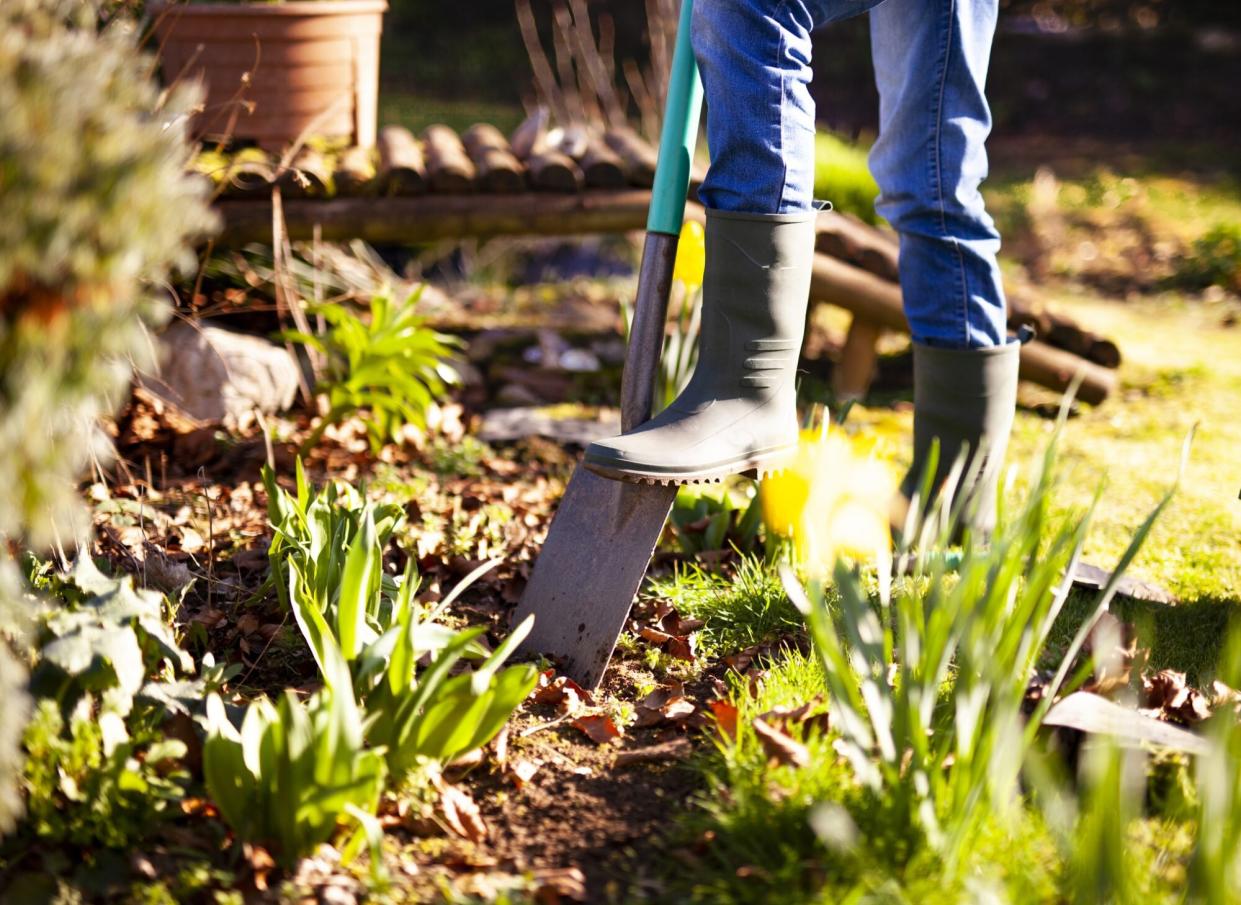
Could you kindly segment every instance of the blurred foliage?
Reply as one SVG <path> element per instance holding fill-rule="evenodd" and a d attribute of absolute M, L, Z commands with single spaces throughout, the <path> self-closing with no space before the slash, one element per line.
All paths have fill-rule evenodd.
<path fill-rule="evenodd" d="M 0 538 L 43 546 L 57 535 L 72 541 L 84 522 L 73 482 L 88 462 L 106 457 L 107 443 L 93 421 L 118 401 L 128 379 L 131 361 L 149 355 L 142 323 L 160 321 L 164 310 L 148 287 L 193 262 L 187 240 L 213 227 L 201 182 L 184 173 L 189 154 L 182 113 L 194 100 L 180 91 L 164 96 L 151 78 L 152 62 L 137 52 L 132 23 L 114 17 L 99 31 L 101 9 L 81 0 L 8 0 L 0 6 L 0 223 Z M 0 554 L 0 692 L 6 705 L 0 723 L 0 833 L 11 827 L 17 801 L 11 791 L 25 709 L 20 670 L 7 647 L 22 631 L 17 577 L 11 563 Z"/>
<path fill-rule="evenodd" d="M 1210 229 L 1194 242 L 1190 254 L 1181 261 L 1177 269 L 1176 282 L 1189 289 L 1202 289 L 1215 285 L 1241 294 L 1241 225 L 1234 223 L 1221 223 Z"/>
<path fill-rule="evenodd" d="M 187 240 L 212 227 L 202 183 L 184 173 L 189 154 L 182 113 L 194 99 L 175 91 L 165 103 L 150 76 L 152 61 L 135 52 L 135 33 L 121 20 L 97 34 L 93 5 L 75 0 L 10 0 L 0 10 L 0 202 L 6 215 L 0 221 L 0 478 L 7 500 L 0 507 L 0 535 L 27 538 L 38 547 L 50 542 L 55 524 L 64 536 L 81 521 L 72 481 L 93 457 L 104 457 L 107 446 L 92 424 L 95 417 L 119 401 L 133 359 L 144 360 L 149 354 L 141 323 L 161 320 L 164 310 L 147 287 L 194 263 Z"/>
<path fill-rule="evenodd" d="M 852 142 L 831 132 L 819 131 L 816 136 L 815 149 L 816 153 L 814 193 L 816 198 L 830 201 L 835 210 L 852 215 L 872 224 L 879 220 L 873 205 L 880 191 L 869 169 L 867 157 L 868 149 L 864 144 Z"/>
<path fill-rule="evenodd" d="M 25 733 L 25 746 L 29 755 L 25 772 L 28 811 L 27 826 L 41 840 L 88 846 L 127 847 L 150 832 L 153 823 L 170 812 L 170 807 L 182 798 L 190 776 L 178 763 L 186 754 L 186 745 L 180 740 L 165 738 L 152 719 L 139 721 L 122 738 L 112 737 L 93 697 L 85 696 L 66 719 L 55 701 L 41 700 Z"/>

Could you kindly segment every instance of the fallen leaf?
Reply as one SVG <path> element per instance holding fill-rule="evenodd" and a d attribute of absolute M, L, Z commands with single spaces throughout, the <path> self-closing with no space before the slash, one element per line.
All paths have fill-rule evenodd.
<path fill-rule="evenodd" d="M 549 674 L 545 673 L 540 680 L 540 685 L 533 693 L 533 699 L 536 703 L 553 705 L 561 715 L 575 712 L 583 706 L 594 706 L 595 700 L 591 694 L 570 678 L 563 676 L 550 679 L 543 684 Z"/>
<path fill-rule="evenodd" d="M 643 728 L 684 720 L 696 712 L 696 706 L 684 696 L 683 684 L 679 681 L 674 681 L 668 685 L 657 688 L 644 697 L 636 707 L 636 727 Z"/>
<path fill-rule="evenodd" d="M 809 752 L 807 748 L 785 733 L 767 723 L 762 718 L 755 718 L 751 724 L 767 756 L 782 765 L 805 767 L 809 762 Z"/>
<path fill-rule="evenodd" d="M 661 647 L 674 637 L 667 633 L 648 626 L 639 630 L 639 636 L 651 643 Z"/>
<path fill-rule="evenodd" d="M 436 784 L 440 794 L 439 801 L 440 810 L 445 823 L 452 832 L 461 837 L 476 842 L 481 842 L 488 837 L 488 829 L 481 815 L 479 808 L 470 795 L 459 787 L 437 780 Z"/>
<path fill-rule="evenodd" d="M 587 898 L 586 879 L 581 870 L 575 867 L 535 870 L 534 879 L 538 885 L 534 894 L 536 901 L 542 905 L 556 905 L 563 899 L 579 902 L 584 902 Z"/>
<path fill-rule="evenodd" d="M 521 788 L 532 779 L 539 769 L 539 764 L 532 761 L 522 759 L 514 762 L 506 771 L 507 775 L 513 780 L 517 788 Z"/>
<path fill-rule="evenodd" d="M 604 714 L 580 716 L 573 721 L 572 725 L 587 735 L 591 740 L 600 745 L 608 743 L 622 734 L 610 717 Z"/>
<path fill-rule="evenodd" d="M 708 706 L 711 710 L 722 737 L 735 742 L 737 735 L 738 708 L 727 700 L 718 699 L 709 702 Z"/>

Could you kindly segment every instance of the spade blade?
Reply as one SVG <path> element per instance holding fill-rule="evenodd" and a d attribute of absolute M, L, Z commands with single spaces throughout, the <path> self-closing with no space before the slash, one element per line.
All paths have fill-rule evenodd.
<path fill-rule="evenodd" d="M 676 486 L 634 484 L 607 479 L 579 466 L 572 476 L 516 612 L 517 621 L 536 613 L 533 629 L 520 648 L 525 654 L 546 654 L 561 661 L 560 671 L 587 689 L 594 689 L 602 678 L 677 493 Z"/>

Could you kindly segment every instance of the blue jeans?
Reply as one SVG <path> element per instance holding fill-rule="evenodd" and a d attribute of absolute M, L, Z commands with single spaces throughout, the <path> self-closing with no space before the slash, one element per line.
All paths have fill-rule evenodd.
<path fill-rule="evenodd" d="M 984 143 L 992 125 L 984 88 L 999 0 L 695 0 L 692 41 L 704 85 L 711 166 L 698 195 L 708 208 L 755 213 L 802 212 L 813 207 L 815 110 L 808 88 L 811 77 L 811 30 L 824 24 L 870 11 L 874 70 L 880 97 L 880 133 L 868 160 L 881 192 L 875 207 L 900 235 L 900 274 L 907 318 L 914 341 L 952 348 L 988 347 L 1006 342 L 1005 301 L 996 257 L 1001 239 L 977 189 L 988 172 Z"/>

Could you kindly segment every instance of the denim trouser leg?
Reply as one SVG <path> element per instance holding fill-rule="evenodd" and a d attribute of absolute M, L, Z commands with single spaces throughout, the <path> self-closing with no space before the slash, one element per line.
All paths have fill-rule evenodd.
<path fill-rule="evenodd" d="M 875 208 L 900 233 L 900 274 L 906 314 L 914 340 L 933 345 L 957 348 L 991 347 L 1006 342 L 1005 300 L 996 256 L 1001 242 L 978 188 L 987 173 L 985 143 L 992 121 L 983 91 L 997 15 L 997 0 L 887 0 L 871 10 L 872 57 L 880 96 L 880 135 L 870 154 L 870 167 L 882 191 Z"/>
<path fill-rule="evenodd" d="M 707 99 L 707 140 L 713 161 L 699 195 L 708 208 L 755 213 L 805 212 L 813 205 L 815 108 L 809 93 L 812 28 L 871 9 L 872 48 L 881 100 L 881 132 L 869 162 L 882 191 L 877 207 L 901 235 L 900 269 L 907 317 L 915 341 L 951 347 L 983 347 L 1005 341 L 1004 299 L 995 258 L 1000 240 L 977 189 L 986 172 L 985 140 L 991 124 L 983 89 L 998 0 L 695 0 L 693 41 Z"/>

